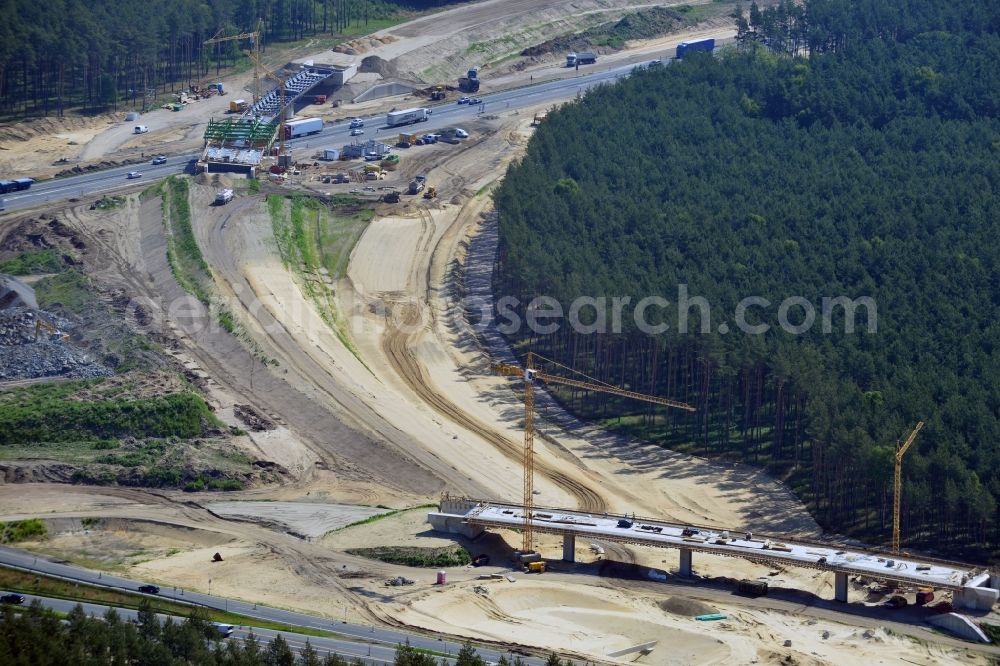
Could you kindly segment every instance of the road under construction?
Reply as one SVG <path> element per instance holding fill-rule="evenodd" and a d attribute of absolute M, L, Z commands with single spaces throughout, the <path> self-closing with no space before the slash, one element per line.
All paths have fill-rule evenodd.
<path fill-rule="evenodd" d="M 666 520 L 606 513 L 595 514 L 565 509 L 533 507 L 530 519 L 533 531 L 563 537 L 563 561 L 574 562 L 576 538 L 679 550 L 679 575 L 689 578 L 693 573 L 693 557 L 696 552 L 831 572 L 835 577 L 835 600 L 847 602 L 849 576 L 862 576 L 872 579 L 951 591 L 955 606 L 988 611 L 1000 596 L 1000 574 L 965 564 L 909 555 L 894 555 L 861 548 L 789 539 L 781 536 L 672 523 Z M 444 496 L 438 510 L 427 515 L 434 530 L 475 538 L 488 529 L 521 529 L 525 521 L 524 505 Z"/>

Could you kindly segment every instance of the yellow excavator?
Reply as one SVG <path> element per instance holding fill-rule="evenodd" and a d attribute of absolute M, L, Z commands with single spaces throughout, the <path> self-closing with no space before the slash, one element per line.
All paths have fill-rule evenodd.
<path fill-rule="evenodd" d="M 36 342 L 39 340 L 40 333 L 44 330 L 46 332 L 52 337 L 61 337 L 62 342 L 68 342 L 70 337 L 69 335 L 60 331 L 53 325 L 40 317 L 36 318 L 35 333 L 34 338 Z"/>

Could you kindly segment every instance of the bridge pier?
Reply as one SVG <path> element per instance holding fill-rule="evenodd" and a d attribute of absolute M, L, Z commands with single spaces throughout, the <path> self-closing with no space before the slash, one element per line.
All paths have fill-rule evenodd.
<path fill-rule="evenodd" d="M 563 537 L 563 561 L 568 562 L 575 562 L 575 535 L 565 534 Z"/>
<path fill-rule="evenodd" d="M 688 548 L 680 548 L 679 551 L 680 555 L 679 562 L 679 575 L 683 577 L 692 577 L 692 550 Z"/>
<path fill-rule="evenodd" d="M 848 574 L 844 572 L 835 572 L 835 601 L 847 603 L 848 599 Z"/>

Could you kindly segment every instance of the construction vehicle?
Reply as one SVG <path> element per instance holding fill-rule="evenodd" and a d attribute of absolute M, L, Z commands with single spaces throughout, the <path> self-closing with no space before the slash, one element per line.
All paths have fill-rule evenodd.
<path fill-rule="evenodd" d="M 415 179 L 409 183 L 408 189 L 408 193 L 412 195 L 416 195 L 424 189 L 424 181 Z"/>
<path fill-rule="evenodd" d="M 400 199 L 400 196 L 398 192 L 394 190 L 386 193 L 381 197 L 381 201 L 388 203 L 399 203 Z"/>
<path fill-rule="evenodd" d="M 474 93 L 479 91 L 480 87 L 480 80 L 478 76 L 478 68 L 474 67 L 468 70 L 466 77 L 462 77 L 458 79 L 459 89 L 463 92 L 469 92 Z"/>
<path fill-rule="evenodd" d="M 533 449 L 534 427 L 534 384 L 536 380 L 551 384 L 563 385 L 581 389 L 595 391 L 634 399 L 692 412 L 697 411 L 694 406 L 681 402 L 626 390 L 600 381 L 532 352 L 527 352 L 524 368 L 503 363 L 491 363 L 491 370 L 500 375 L 521 377 L 523 381 L 525 418 L 523 456 L 523 504 L 522 553 L 533 553 L 534 453 Z M 536 356 L 543 360 L 585 377 L 588 381 L 567 378 L 541 371 L 535 368 L 534 361 Z"/>
<path fill-rule="evenodd" d="M 327 100 L 327 96 L 325 95 L 318 94 L 314 96 L 313 103 L 316 104 L 325 104 Z"/>
<path fill-rule="evenodd" d="M 895 595 L 890 598 L 886 604 L 890 608 L 897 609 L 905 607 L 908 605 L 908 600 L 903 596 L 899 595 Z"/>
<path fill-rule="evenodd" d="M 913 443 L 918 432 L 922 429 L 924 422 L 920 421 L 911 433 L 904 444 L 901 447 L 897 439 L 895 454 L 894 485 L 893 522 L 892 550 L 894 554 L 899 554 L 900 540 L 900 520 L 901 486 L 902 482 L 901 475 L 901 466 L 903 456 Z"/>
<path fill-rule="evenodd" d="M 39 340 L 40 334 L 43 330 L 52 338 L 58 337 L 64 342 L 68 342 L 70 336 L 67 334 L 62 332 L 52 324 L 38 316 L 35 321 L 35 330 L 34 339 L 36 343 Z"/>
<path fill-rule="evenodd" d="M 768 588 L 768 583 L 764 581 L 757 581 L 745 579 L 739 581 L 737 584 L 737 591 L 741 594 L 752 596 L 763 596 L 767 594 Z"/>
<path fill-rule="evenodd" d="M 242 113 L 248 110 L 250 105 L 246 100 L 242 99 L 238 99 L 230 102 L 229 105 L 229 113 Z"/>
<path fill-rule="evenodd" d="M 433 101 L 438 101 L 446 99 L 446 90 L 445 86 L 441 85 L 437 85 L 431 92 L 430 99 Z"/>
<path fill-rule="evenodd" d="M 543 561 L 533 561 L 527 563 L 524 570 L 527 573 L 544 573 L 546 568 L 546 563 Z"/>
<path fill-rule="evenodd" d="M 542 124 L 546 120 L 547 116 L 547 111 L 542 111 L 535 114 L 532 123 L 533 126 L 538 126 Z"/>
<path fill-rule="evenodd" d="M 224 189 L 216 193 L 215 200 L 215 205 L 224 205 L 229 202 L 233 200 L 234 196 L 234 191 L 231 189 Z"/>
<path fill-rule="evenodd" d="M 432 199 L 437 197 L 437 192 L 435 187 L 431 186 L 426 189 L 423 196 L 424 199 Z"/>

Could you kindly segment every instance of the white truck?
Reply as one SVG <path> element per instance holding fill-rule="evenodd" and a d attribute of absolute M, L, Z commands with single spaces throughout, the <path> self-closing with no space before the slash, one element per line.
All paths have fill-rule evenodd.
<path fill-rule="evenodd" d="M 431 110 L 423 107 L 418 107 L 399 111 L 394 111 L 387 114 L 386 123 L 389 127 L 395 127 L 429 120 Z"/>
<path fill-rule="evenodd" d="M 233 200 L 234 196 L 234 191 L 231 189 L 225 189 L 217 192 L 215 199 L 215 205 L 224 205 L 229 202 Z"/>
<path fill-rule="evenodd" d="M 323 121 L 319 118 L 310 118 L 308 119 L 294 120 L 285 123 L 285 138 L 288 139 L 319 133 L 323 128 Z"/>
<path fill-rule="evenodd" d="M 134 128 L 134 134 L 140 134 L 147 133 L 149 130 L 148 126 L 142 125 L 136 125 Z"/>

